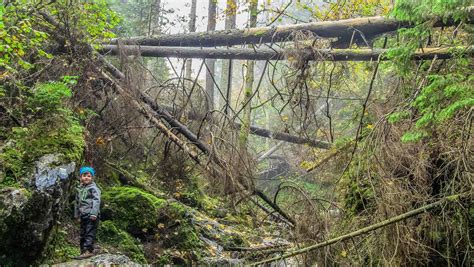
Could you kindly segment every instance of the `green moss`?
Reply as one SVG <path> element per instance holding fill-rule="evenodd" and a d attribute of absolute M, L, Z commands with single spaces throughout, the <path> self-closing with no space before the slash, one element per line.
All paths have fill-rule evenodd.
<path fill-rule="evenodd" d="M 260 36 L 268 33 L 268 30 L 264 28 L 249 28 L 251 29 L 247 29 L 244 33 L 245 36 L 252 36 L 250 35 Z"/>
<path fill-rule="evenodd" d="M 175 219 L 183 219 L 187 217 L 189 208 L 179 202 L 171 201 L 173 202 L 169 202 L 166 206 L 164 206 L 161 212 L 162 214 L 164 213 L 169 217 Z"/>
<path fill-rule="evenodd" d="M 127 233 L 119 228 L 111 221 L 105 221 L 100 224 L 97 236 L 98 240 L 101 244 L 106 246 L 110 246 L 118 250 L 123 253 L 129 257 L 134 261 L 138 263 L 147 263 L 144 254 L 143 250 L 131 236 Z"/>
<path fill-rule="evenodd" d="M 235 233 L 228 233 L 230 234 L 222 235 L 220 244 L 224 247 L 237 247 L 244 246 L 246 243 L 243 238 L 239 235 Z"/>
<path fill-rule="evenodd" d="M 167 228 L 168 232 L 165 238 L 165 245 L 168 247 L 176 247 L 181 249 L 188 250 L 202 247 L 202 242 L 199 238 L 196 230 L 191 223 L 191 216 L 189 208 L 182 204 L 178 202 L 170 202 L 160 210 L 160 221 L 167 223 Z"/>
<path fill-rule="evenodd" d="M 156 262 L 153 263 L 156 264 L 160 266 L 166 265 L 167 264 L 171 264 L 173 263 L 171 255 L 167 254 L 164 254 L 160 256 Z"/>
<path fill-rule="evenodd" d="M 163 206 L 160 212 L 160 216 L 159 220 L 162 225 L 163 230 L 156 236 L 162 243 L 164 248 L 176 249 L 187 254 L 197 260 L 202 256 L 199 251 L 203 249 L 205 246 L 204 242 L 199 238 L 199 231 L 193 224 L 192 220 L 193 216 L 193 210 L 179 202 L 171 201 L 168 204 Z"/>
<path fill-rule="evenodd" d="M 70 115 L 60 114 L 62 115 L 52 115 L 50 119 L 39 120 L 31 124 L 27 127 L 22 127 L 12 128 L 9 134 L 9 139 L 14 141 L 0 153 L 0 163 L 2 163 L 2 172 L 4 176 L 1 183 L 5 185 L 11 185 L 19 183 L 28 183 L 29 181 L 23 180 L 32 169 L 34 162 L 44 155 L 49 154 L 58 153 L 63 155 L 63 161 L 78 161 L 81 159 L 85 143 L 82 135 L 83 129 L 77 121 Z"/>
<path fill-rule="evenodd" d="M 184 181 L 177 182 L 184 185 L 181 189 L 179 185 L 175 187 L 180 188 L 173 196 L 178 200 L 183 203 L 191 207 L 206 211 L 208 213 L 213 213 L 218 204 L 219 200 L 211 198 L 204 193 L 201 188 L 203 187 L 201 177 L 198 175 L 191 175 L 190 177 L 186 177 Z"/>
<path fill-rule="evenodd" d="M 113 187 L 105 191 L 102 198 L 105 206 L 102 211 L 104 219 L 111 219 L 121 228 L 136 236 L 140 236 L 149 233 L 153 232 L 157 225 L 157 220 L 160 209 L 166 201 L 156 197 L 139 189 L 132 187 Z"/>
<path fill-rule="evenodd" d="M 110 168 L 103 168 L 101 174 L 100 184 L 106 187 L 120 186 L 121 185 L 119 173 L 115 171 Z"/>
<path fill-rule="evenodd" d="M 174 231 L 167 236 L 169 236 L 166 240 L 165 244 L 169 247 L 174 247 L 180 250 L 185 250 L 194 251 L 203 248 L 204 245 L 202 240 L 200 240 L 197 231 L 190 223 L 186 222 L 181 222 L 178 227 L 176 227 Z"/>
<path fill-rule="evenodd" d="M 33 163 L 45 154 L 62 154 L 64 161 L 79 161 L 82 157 L 83 152 L 85 145 L 83 135 L 83 129 L 73 112 L 66 106 L 65 102 L 72 94 L 69 87 L 72 83 L 70 77 L 62 82 L 50 82 L 38 84 L 31 88 L 25 88 L 25 99 L 24 104 L 17 112 L 21 112 L 23 117 L 28 119 L 28 124 L 22 127 L 14 127 L 6 129 L 2 135 L 8 140 L 0 152 L 0 184 L 7 185 L 16 185 L 29 184 L 27 177 L 33 168 Z"/>
<path fill-rule="evenodd" d="M 61 228 L 57 227 L 55 231 L 53 231 L 51 236 L 47 247 L 45 251 L 45 257 L 47 260 L 43 264 L 51 264 L 55 263 L 64 262 L 70 260 L 71 258 L 80 254 L 80 250 L 78 246 L 71 243 L 67 240 L 67 234 L 65 230 Z"/>

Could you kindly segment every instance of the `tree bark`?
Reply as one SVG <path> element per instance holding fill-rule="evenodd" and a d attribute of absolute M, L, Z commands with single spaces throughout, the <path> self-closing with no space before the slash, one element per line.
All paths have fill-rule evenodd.
<path fill-rule="evenodd" d="M 388 60 L 387 56 L 383 56 L 389 49 L 304 49 L 298 49 L 242 48 L 196 48 L 172 47 L 134 46 L 122 46 L 122 52 L 131 55 L 140 55 L 144 57 L 167 57 L 190 58 L 235 59 L 246 60 L 308 60 L 331 61 L 376 61 L 382 55 L 381 60 Z M 412 60 L 425 60 L 432 59 L 436 56 L 439 59 L 447 59 L 452 57 L 453 52 L 462 53 L 466 56 L 474 56 L 474 45 L 467 47 L 439 48 L 425 48 L 421 50 L 417 50 L 412 56 Z M 119 55 L 119 48 L 114 45 L 106 45 L 98 50 L 101 54 L 108 55 Z"/>
<path fill-rule="evenodd" d="M 254 72 L 255 60 L 247 60 L 247 67 L 245 77 L 244 97 L 242 103 L 243 114 L 242 125 L 239 136 L 239 145 L 242 150 L 247 150 L 248 137 L 249 137 L 251 121 L 251 105 L 253 94 Z M 257 21 L 257 10 L 258 0 L 248 0 L 249 6 L 249 28 L 253 28 L 256 27 Z M 255 47 L 253 45 L 249 45 L 249 49 L 253 49 Z"/>
<path fill-rule="evenodd" d="M 206 59 L 206 63 L 208 68 L 208 70 L 206 73 L 206 92 L 208 96 L 209 102 L 209 111 L 214 109 L 214 82 L 212 77 L 216 76 L 215 75 L 215 59 Z M 216 15 L 217 9 L 216 0 L 209 0 L 208 16 L 208 20 L 207 31 L 210 32 L 215 31 L 216 25 Z"/>
<path fill-rule="evenodd" d="M 189 28 L 189 32 L 191 33 L 196 31 L 196 12 L 197 0 L 191 0 L 191 8 L 190 15 Z M 188 80 L 191 80 L 192 66 L 192 59 L 187 59 L 186 61 L 186 65 L 185 76 Z"/>
<path fill-rule="evenodd" d="M 231 104 L 232 96 L 232 59 L 222 61 L 221 76 L 221 88 L 223 89 L 225 97 L 224 102 L 224 114 L 228 114 Z M 236 13 L 237 9 L 236 0 L 227 0 L 226 10 L 225 29 L 228 30 L 234 29 L 236 25 Z"/>
<path fill-rule="evenodd" d="M 151 37 L 135 37 L 121 40 L 126 44 L 134 45 L 136 44 L 150 46 L 191 46 L 204 47 L 225 46 L 264 43 L 293 41 L 295 36 L 294 33 L 300 31 L 310 34 L 318 38 L 337 38 L 339 43 L 350 43 L 351 38 L 354 43 L 364 43 L 364 39 L 369 40 L 381 34 L 393 32 L 401 28 L 414 27 L 409 22 L 386 18 L 379 16 L 370 17 L 331 21 L 315 22 L 290 25 L 282 25 L 274 27 L 263 27 L 239 30 L 229 30 L 217 31 L 210 33 L 196 33 L 182 34 L 162 35 Z M 443 27 L 456 25 L 457 21 L 451 18 L 444 23 L 440 18 L 432 24 L 435 27 Z M 468 23 L 474 23 L 474 8 L 468 8 Z M 116 44 L 118 39 L 112 39 L 110 44 Z M 229 0 L 228 2 L 235 2 L 235 0 Z"/>
<path fill-rule="evenodd" d="M 150 10 L 148 25 L 148 35 L 158 34 L 161 33 L 161 0 L 155 0 L 154 3 L 151 3 Z"/>
<path fill-rule="evenodd" d="M 330 143 L 314 139 L 305 138 L 296 136 L 281 132 L 273 132 L 269 130 L 255 126 L 250 126 L 250 133 L 258 136 L 271 138 L 276 140 L 280 140 L 292 143 L 298 144 L 302 144 L 323 149 L 328 149 L 332 146 Z M 242 124 L 234 123 L 235 127 L 240 128 Z"/>

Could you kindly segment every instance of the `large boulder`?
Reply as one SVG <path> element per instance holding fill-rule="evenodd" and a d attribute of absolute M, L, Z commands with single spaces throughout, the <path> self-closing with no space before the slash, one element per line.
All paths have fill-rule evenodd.
<path fill-rule="evenodd" d="M 158 216 L 161 208 L 166 202 L 166 200 L 157 197 L 140 189 L 133 187 L 112 187 L 102 193 L 102 201 L 104 205 L 101 212 L 103 220 L 113 220 L 116 225 L 136 237 L 142 237 L 149 234 L 152 234 L 158 224 Z"/>
<path fill-rule="evenodd" d="M 189 264 L 201 262 L 202 258 L 214 256 L 218 256 L 220 262 L 223 248 L 247 245 L 238 230 L 231 226 L 224 225 L 193 208 L 173 199 L 161 198 L 137 188 L 131 187 L 113 187 L 104 191 L 103 196 L 104 207 L 102 211 L 102 225 L 99 231 L 99 241 L 106 240 L 100 236 L 105 236 L 110 243 L 115 243 L 117 247 L 121 246 L 118 241 L 112 240 L 119 240 L 118 236 L 124 236 L 122 229 L 135 238 L 143 242 L 144 253 L 149 263 L 166 264 Z M 127 249 L 118 249 L 123 253 L 127 253 Z M 132 242 L 126 243 L 132 247 Z"/>
<path fill-rule="evenodd" d="M 52 267 L 65 267 L 88 266 L 116 266 L 116 265 L 132 267 L 138 267 L 142 265 L 132 261 L 131 259 L 124 255 L 116 254 L 100 254 L 87 259 L 75 260 L 68 262 L 57 264 L 52 265 Z"/>
<path fill-rule="evenodd" d="M 0 261 L 3 266 L 27 266 L 36 263 L 40 258 L 47 244 L 52 228 L 59 220 L 71 190 L 71 182 L 75 168 L 75 163 L 61 164 L 59 159 L 61 155 L 45 155 L 37 161 L 35 171 L 29 179 L 32 183 L 26 188 L 19 188 L 5 187 L 0 190 Z"/>

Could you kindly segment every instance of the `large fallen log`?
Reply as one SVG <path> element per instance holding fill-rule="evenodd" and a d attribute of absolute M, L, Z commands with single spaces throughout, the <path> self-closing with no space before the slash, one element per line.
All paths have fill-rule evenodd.
<path fill-rule="evenodd" d="M 297 136 L 282 132 L 277 132 L 273 131 L 263 128 L 257 126 L 251 125 L 250 128 L 250 133 L 258 136 L 272 139 L 290 143 L 306 145 L 323 149 L 328 149 L 332 146 L 331 143 L 315 139 Z M 186 114 L 188 119 L 193 120 L 203 120 L 214 121 L 214 119 L 210 116 L 201 115 L 193 112 L 189 112 Z M 240 123 L 234 122 L 232 126 L 233 127 L 238 130 L 243 126 Z M 173 109 L 171 107 L 163 106 L 163 107 L 170 115 Z"/>
<path fill-rule="evenodd" d="M 184 47 L 168 47 L 146 46 L 128 46 L 106 45 L 97 51 L 104 55 L 139 55 L 143 57 L 159 57 L 223 59 L 256 60 L 296 60 L 300 59 L 307 60 L 332 61 L 376 61 L 380 57 L 381 61 L 390 59 L 384 56 L 390 49 L 313 49 L 309 48 L 303 49 L 299 49 L 241 48 L 206 48 Z M 453 54 L 468 56 L 474 56 L 474 46 L 468 47 L 457 47 L 425 48 L 417 50 L 412 56 L 412 60 L 427 60 L 436 57 L 439 59 L 446 59 L 451 58 Z"/>
<path fill-rule="evenodd" d="M 190 46 L 203 47 L 226 46 L 291 41 L 295 39 L 295 32 L 305 32 L 319 38 L 337 38 L 339 43 L 349 43 L 352 41 L 356 43 L 362 43 L 384 33 L 393 32 L 400 28 L 415 26 L 407 21 L 398 21 L 394 19 L 386 18 L 378 16 L 333 21 L 314 22 L 290 25 L 282 25 L 274 27 L 263 27 L 234 30 L 226 30 L 210 32 L 201 32 L 181 34 L 166 34 L 149 37 L 135 37 L 124 39 L 112 39 L 108 44 L 116 44 L 120 41 L 124 44 L 135 45 L 135 44 L 151 46 Z M 444 21 L 436 18 L 433 27 L 438 27 L 451 26 L 456 24 L 456 20 L 450 19 Z M 467 10 L 470 24 L 474 21 L 474 9 L 470 8 Z"/>

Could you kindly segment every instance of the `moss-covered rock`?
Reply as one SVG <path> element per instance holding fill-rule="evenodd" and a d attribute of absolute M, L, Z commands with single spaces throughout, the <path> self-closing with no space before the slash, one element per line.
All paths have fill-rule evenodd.
<path fill-rule="evenodd" d="M 158 217 L 160 210 L 166 201 L 137 188 L 131 187 L 113 187 L 103 192 L 102 200 L 104 204 L 104 208 L 102 210 L 102 216 L 104 220 L 113 220 L 116 225 L 137 237 L 141 237 L 145 235 L 152 234 L 155 230 L 158 224 Z"/>
<path fill-rule="evenodd" d="M 133 236 L 145 241 L 149 245 L 145 245 L 143 251 L 150 263 L 160 263 L 187 264 L 196 263 L 205 257 L 214 256 L 216 249 L 209 245 L 225 247 L 233 247 L 247 245 L 244 239 L 236 228 L 218 223 L 218 222 L 193 208 L 173 199 L 163 199 L 137 188 L 128 187 L 113 187 L 106 190 L 103 195 L 104 208 L 102 210 L 102 218 L 104 222 L 104 232 L 109 238 L 108 244 L 118 243 L 123 229 Z M 132 255 L 128 255 L 136 261 L 142 261 Z M 99 238 L 103 241 L 104 237 Z"/>
<path fill-rule="evenodd" d="M 103 247 L 108 247 L 114 250 L 117 250 L 131 258 L 134 261 L 140 263 L 146 263 L 146 261 L 142 247 L 138 243 L 137 241 L 126 232 L 117 227 L 112 221 L 103 221 L 100 225 L 97 236 L 98 240 Z"/>
<path fill-rule="evenodd" d="M 71 258 L 80 254 L 79 246 L 73 243 L 73 240 L 68 240 L 67 229 L 57 226 L 53 230 L 47 247 L 45 253 L 46 258 L 43 264 L 51 264 L 68 261 Z"/>
<path fill-rule="evenodd" d="M 175 248 L 184 251 L 196 251 L 196 250 L 204 247 L 204 244 L 199 237 L 198 229 L 191 223 L 195 212 L 190 208 L 177 201 L 168 201 L 167 204 L 162 207 L 159 214 L 159 220 L 162 231 L 156 237 L 163 242 L 164 248 Z"/>
<path fill-rule="evenodd" d="M 45 155 L 36 162 L 36 169 L 34 173 L 26 178 L 29 182 L 29 188 L 12 188 L 6 187 L 0 190 L 0 261 L 3 266 L 26 266 L 37 263 L 41 258 L 51 236 L 51 231 L 59 220 L 70 192 L 72 178 L 74 174 L 74 162 L 64 165 L 60 165 L 59 156 L 51 155 Z"/>

